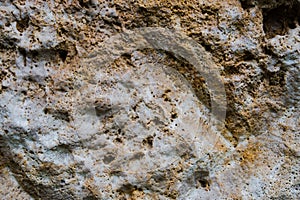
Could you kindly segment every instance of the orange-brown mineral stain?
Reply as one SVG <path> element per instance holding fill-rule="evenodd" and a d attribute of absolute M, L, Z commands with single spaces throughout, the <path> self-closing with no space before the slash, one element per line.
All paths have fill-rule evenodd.
<path fill-rule="evenodd" d="M 258 159 L 262 152 L 261 149 L 262 144 L 258 142 L 254 142 L 256 143 L 250 143 L 246 148 L 242 150 L 238 150 L 240 153 L 240 162 L 241 166 L 246 165 L 256 164 L 259 159 Z"/>
<path fill-rule="evenodd" d="M 89 178 L 85 180 L 84 184 L 85 188 L 89 190 L 89 191 L 94 197 L 98 198 L 102 197 L 101 196 L 99 189 L 95 186 L 94 180 L 93 178 Z"/>

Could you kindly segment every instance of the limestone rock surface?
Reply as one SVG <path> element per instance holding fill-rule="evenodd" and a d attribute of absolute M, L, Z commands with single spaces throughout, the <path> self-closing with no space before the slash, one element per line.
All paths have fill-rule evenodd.
<path fill-rule="evenodd" d="M 218 0 L 161 1 L 79 0 L 18 0 L 2 0 L 0 4 L 0 109 L 0 199 L 150 199 L 298 199 L 300 195 L 300 113 L 299 109 L 300 87 L 300 2 L 296 0 L 284 1 L 262 0 L 253 1 L 243 0 L 222 1 Z"/>

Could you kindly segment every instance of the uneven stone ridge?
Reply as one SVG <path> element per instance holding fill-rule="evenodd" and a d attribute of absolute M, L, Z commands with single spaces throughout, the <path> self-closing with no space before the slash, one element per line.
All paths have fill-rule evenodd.
<path fill-rule="evenodd" d="M 47 200 L 82 199 L 281 199 L 298 199 L 300 195 L 300 123 L 299 119 L 300 81 L 300 0 L 230 0 L 190 1 L 172 0 L 127 1 L 75 0 L 1 0 L 0 5 L 0 138 L 0 199 L 43 199 Z"/>

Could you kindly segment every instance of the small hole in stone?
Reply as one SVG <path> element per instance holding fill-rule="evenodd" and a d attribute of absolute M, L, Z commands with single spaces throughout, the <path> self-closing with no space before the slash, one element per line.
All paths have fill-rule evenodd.
<path fill-rule="evenodd" d="M 29 17 L 27 16 L 22 19 L 18 21 L 17 22 L 16 27 L 19 32 L 22 32 L 28 28 L 29 24 Z"/>
<path fill-rule="evenodd" d="M 178 117 L 177 113 L 172 113 L 171 116 L 172 119 L 176 119 Z"/>
<path fill-rule="evenodd" d="M 153 146 L 153 136 L 151 136 L 147 137 L 147 138 L 143 140 L 143 144 L 146 145 L 148 145 L 151 149 Z"/>
<path fill-rule="evenodd" d="M 242 8 L 245 10 L 251 8 L 255 6 L 253 2 L 255 1 L 244 0 L 240 0 Z"/>
<path fill-rule="evenodd" d="M 206 180 L 199 180 L 199 182 L 201 186 L 201 187 L 206 188 L 210 186 L 209 182 Z"/>
<path fill-rule="evenodd" d="M 68 51 L 64 50 L 58 50 L 58 52 L 59 56 L 63 62 L 66 60 L 68 53 Z"/>
<path fill-rule="evenodd" d="M 115 141 L 119 143 L 122 143 L 122 140 L 120 138 L 116 138 Z"/>

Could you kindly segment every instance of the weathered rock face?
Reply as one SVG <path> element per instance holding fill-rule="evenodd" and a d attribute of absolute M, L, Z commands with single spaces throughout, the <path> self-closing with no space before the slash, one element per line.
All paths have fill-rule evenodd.
<path fill-rule="evenodd" d="M 300 195 L 300 124 L 299 120 L 300 80 L 300 1 L 250 1 L 246 0 L 220 1 L 99 1 L 95 0 L 63 1 L 7 1 L 0 2 L 0 80 L 0 163 L 0 199 L 297 199 Z"/>

